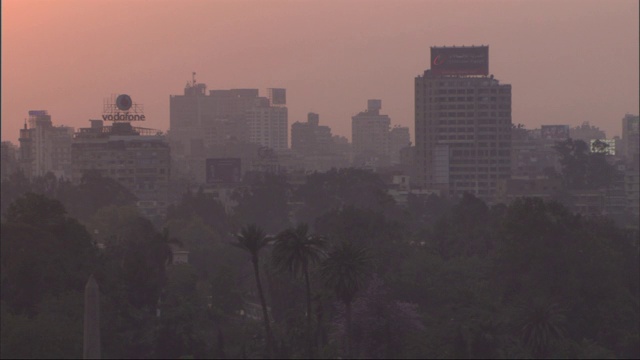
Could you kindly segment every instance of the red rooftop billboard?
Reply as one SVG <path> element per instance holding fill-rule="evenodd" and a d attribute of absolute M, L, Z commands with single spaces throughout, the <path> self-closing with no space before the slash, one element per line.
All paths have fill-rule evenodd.
<path fill-rule="evenodd" d="M 488 46 L 472 46 L 470 47 L 431 47 L 431 71 L 433 75 L 488 75 Z"/>

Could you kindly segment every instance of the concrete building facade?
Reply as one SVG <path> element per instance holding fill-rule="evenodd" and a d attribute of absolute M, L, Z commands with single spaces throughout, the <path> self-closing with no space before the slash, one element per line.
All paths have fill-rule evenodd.
<path fill-rule="evenodd" d="M 389 160 L 392 165 L 401 164 L 401 158 L 400 153 L 403 148 L 411 146 L 410 135 L 409 128 L 407 127 L 396 125 L 391 130 L 389 136 Z"/>
<path fill-rule="evenodd" d="M 622 120 L 622 145 L 621 154 L 628 159 L 632 159 L 640 154 L 640 116 L 630 114 L 626 114 Z"/>
<path fill-rule="evenodd" d="M 352 117 L 352 147 L 354 155 L 354 162 L 356 166 L 366 165 L 370 163 L 376 163 L 372 166 L 388 165 L 389 161 L 389 149 L 390 139 L 389 135 L 390 125 L 390 120 L 389 116 L 380 114 L 381 106 L 381 100 L 373 99 L 368 101 L 368 105 L 367 110 L 363 111 Z"/>
<path fill-rule="evenodd" d="M 247 122 L 249 126 L 249 142 L 251 142 L 278 151 L 282 151 L 288 149 L 288 109 L 283 106 L 272 106 L 268 103 L 261 106 L 254 106 L 247 110 L 246 115 Z"/>
<path fill-rule="evenodd" d="M 113 178 L 126 188 L 138 198 L 138 208 L 144 216 L 151 217 L 165 217 L 169 199 L 170 157 L 170 148 L 164 136 L 133 127 L 127 122 L 114 122 L 112 126 L 103 126 L 102 120 L 92 120 L 92 126 L 88 128 L 82 128 L 75 135 L 72 146 L 72 181 L 77 184 L 81 181 L 83 176 L 89 172 L 94 171 L 105 177 Z"/>
<path fill-rule="evenodd" d="M 33 110 L 29 112 L 28 127 L 26 122 L 24 128 L 20 130 L 20 159 L 21 167 L 27 177 L 42 176 L 49 172 L 53 173 L 57 177 L 69 177 L 71 170 L 71 146 L 74 128 L 65 126 L 53 126 L 51 117 L 46 110 Z"/>
<path fill-rule="evenodd" d="M 332 143 L 332 137 L 331 128 L 327 126 L 323 126 L 319 125 L 319 115 L 315 113 L 308 113 L 307 118 L 307 122 L 296 122 L 291 125 L 291 149 L 295 152 L 304 155 L 310 155 L 326 153 L 330 152 L 330 147 Z"/>
<path fill-rule="evenodd" d="M 498 180 L 509 178 L 511 169 L 511 133 L 512 129 L 511 108 L 511 85 L 501 83 L 492 76 L 436 75 L 427 69 L 424 74 L 415 78 L 415 118 L 416 144 L 415 163 L 417 171 L 417 185 L 429 189 L 440 189 L 452 196 L 461 196 L 465 191 L 486 199 L 492 199 L 496 194 Z"/>
<path fill-rule="evenodd" d="M 199 156 L 203 148 L 220 145 L 229 140 L 243 142 L 252 142 L 278 150 L 288 149 L 288 113 L 283 98 L 285 89 L 269 89 L 278 91 L 279 98 L 275 99 L 264 97 L 260 97 L 258 89 L 246 89 L 212 90 L 206 95 L 206 85 L 194 81 L 186 86 L 183 95 L 170 95 L 170 140 L 176 157 L 195 155 Z"/>

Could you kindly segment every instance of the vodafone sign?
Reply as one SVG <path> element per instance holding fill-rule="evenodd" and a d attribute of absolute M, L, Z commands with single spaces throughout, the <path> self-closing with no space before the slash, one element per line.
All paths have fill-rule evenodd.
<path fill-rule="evenodd" d="M 144 121 L 145 119 L 145 115 L 134 114 L 120 113 L 116 113 L 114 114 L 102 115 L 103 120 L 106 121 Z"/>
<path fill-rule="evenodd" d="M 146 119 L 142 111 L 142 106 L 138 104 L 134 104 L 130 96 L 126 94 L 122 94 L 115 96 L 115 95 L 105 101 L 105 109 L 101 118 L 105 121 L 145 121 Z"/>

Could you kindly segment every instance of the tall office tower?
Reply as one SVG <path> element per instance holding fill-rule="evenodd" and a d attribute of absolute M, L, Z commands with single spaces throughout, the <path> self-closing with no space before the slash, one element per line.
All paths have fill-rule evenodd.
<path fill-rule="evenodd" d="M 42 176 L 49 172 L 53 173 L 57 177 L 69 177 L 71 169 L 71 144 L 73 136 L 73 128 L 65 126 L 53 126 L 50 115 L 44 110 L 33 110 L 29 111 L 28 128 L 26 124 L 24 128 L 20 130 L 20 146 L 21 164 L 26 176 Z"/>
<path fill-rule="evenodd" d="M 295 122 L 291 127 L 291 149 L 295 152 L 302 155 L 312 155 L 316 154 L 327 153 L 331 151 L 332 137 L 330 126 L 319 126 L 319 115 L 315 113 L 308 113 L 307 122 Z"/>
<path fill-rule="evenodd" d="M 626 157 L 630 160 L 634 159 L 634 155 L 637 157 L 640 152 L 640 116 L 630 114 L 626 114 L 622 120 L 622 155 Z"/>
<path fill-rule="evenodd" d="M 222 145 L 227 141 L 244 142 L 254 142 L 277 149 L 284 149 L 288 148 L 286 94 L 286 89 L 269 89 L 269 98 L 259 96 L 258 89 L 211 90 L 206 94 L 206 84 L 198 83 L 194 80 L 186 85 L 183 95 L 170 95 L 170 140 L 174 156 L 178 157 L 203 156 L 206 148 Z"/>
<path fill-rule="evenodd" d="M 352 117 L 352 144 L 354 156 L 354 162 L 356 166 L 366 165 L 383 166 L 388 165 L 389 161 L 389 136 L 390 120 L 389 115 L 380 115 L 381 105 L 381 100 L 375 99 L 370 99 L 366 110 Z"/>
<path fill-rule="evenodd" d="M 113 122 L 112 126 L 104 126 L 102 120 L 91 120 L 91 128 L 80 128 L 74 139 L 72 146 L 73 167 L 72 172 L 72 182 L 79 183 L 84 175 L 93 171 L 117 181 L 134 194 L 138 199 L 137 205 L 142 214 L 151 218 L 157 217 L 161 218 L 165 216 L 168 203 L 170 168 L 170 148 L 164 137 L 149 129 L 131 127 L 131 123 L 123 121 Z"/>
<path fill-rule="evenodd" d="M 390 138 L 389 148 L 390 150 L 389 154 L 390 164 L 401 164 L 401 159 L 400 152 L 403 148 L 411 146 L 409 128 L 397 125 L 391 129 L 389 136 Z"/>
<path fill-rule="evenodd" d="M 426 70 L 424 74 L 415 78 L 415 113 L 417 185 L 430 189 L 440 189 L 443 193 L 460 197 L 465 191 L 486 199 L 494 198 L 498 179 L 510 178 L 511 122 L 511 85 L 500 84 L 498 80 L 488 75 L 488 46 L 468 47 L 431 47 L 431 69 Z"/>
<path fill-rule="evenodd" d="M 228 140 L 249 141 L 249 131 L 246 122 L 246 113 L 248 109 L 257 105 L 260 101 L 267 102 L 267 98 L 258 98 L 258 89 L 211 90 L 207 96 L 206 91 L 206 84 L 196 83 L 194 78 L 193 82 L 187 83 L 183 95 L 170 95 L 170 140 L 174 156 L 179 157 L 201 155 L 204 147 L 219 145 Z"/>
<path fill-rule="evenodd" d="M 258 102 L 246 111 L 246 117 L 247 123 L 249 127 L 249 141 L 253 143 L 279 151 L 288 149 L 288 110 L 286 106 L 286 97 L 285 89 L 269 89 L 269 98 Z"/>

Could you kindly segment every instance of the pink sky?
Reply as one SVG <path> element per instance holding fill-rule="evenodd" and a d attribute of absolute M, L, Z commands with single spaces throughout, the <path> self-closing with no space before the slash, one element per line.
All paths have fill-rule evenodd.
<path fill-rule="evenodd" d="M 393 124 L 409 125 L 413 139 L 414 105 L 414 78 L 428 68 L 430 46 L 490 45 L 490 72 L 503 83 L 513 85 L 513 122 L 532 128 L 545 124 L 580 124 L 586 120 L 606 131 L 609 137 L 620 134 L 621 119 L 625 113 L 639 113 L 639 48 L 638 1 L 362 1 L 358 0 L 308 1 L 131 1 L 2 0 L 2 139 L 17 143 L 18 132 L 29 110 L 49 110 L 55 125 L 88 126 L 88 119 L 101 117 L 103 99 L 115 93 L 126 93 L 145 107 L 146 127 L 167 130 L 169 123 L 169 95 L 182 94 L 185 84 L 195 70 L 198 82 L 206 83 L 209 89 L 258 88 L 264 96 L 268 87 L 286 87 L 290 123 L 306 119 L 306 112 L 319 112 L 321 124 L 332 126 L 333 133 L 350 137 L 352 116 L 366 107 L 366 99 L 382 99 L 382 112 L 390 116 Z"/>

